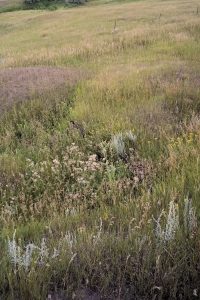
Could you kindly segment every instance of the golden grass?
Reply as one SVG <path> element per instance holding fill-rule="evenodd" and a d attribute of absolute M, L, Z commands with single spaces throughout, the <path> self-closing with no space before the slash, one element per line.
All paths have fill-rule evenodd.
<path fill-rule="evenodd" d="M 59 66 L 79 65 L 95 71 L 93 78 L 88 84 L 92 93 L 93 88 L 101 90 L 103 86 L 118 86 L 118 81 L 129 81 L 144 77 L 145 73 L 150 73 L 169 68 L 169 66 L 178 68 L 188 63 L 188 58 L 175 53 L 182 47 L 189 45 L 193 40 L 187 29 L 198 26 L 199 16 L 195 14 L 198 1 L 194 0 L 192 4 L 186 1 L 169 1 L 165 2 L 149 1 L 131 3 L 102 5 L 100 9 L 94 6 L 88 6 L 74 9 L 60 10 L 51 12 L 47 11 L 23 11 L 2 15 L 0 29 L 3 33 L 0 38 L 0 45 L 1 67 L 50 65 Z M 101 112 L 102 118 L 107 119 L 106 111 L 101 107 L 101 103 L 94 102 L 94 95 L 88 95 L 79 99 L 75 113 L 76 117 L 84 118 L 84 112 L 94 118 Z M 123 110 L 119 110 L 117 118 L 121 115 L 122 123 L 124 118 Z M 191 50 L 191 57 L 197 55 L 193 46 Z M 129 101 L 128 110 L 132 109 L 132 105 Z M 108 114 L 112 113 L 108 108 Z"/>

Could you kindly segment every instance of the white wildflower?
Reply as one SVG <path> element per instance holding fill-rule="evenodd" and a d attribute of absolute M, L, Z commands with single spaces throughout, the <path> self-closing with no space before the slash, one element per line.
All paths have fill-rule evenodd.
<path fill-rule="evenodd" d="M 41 242 L 40 253 L 40 263 L 43 263 L 45 258 L 48 258 L 49 254 L 48 248 L 46 244 L 46 240 L 44 237 Z"/>
<path fill-rule="evenodd" d="M 70 232 L 68 230 L 65 235 L 65 240 L 66 240 L 71 252 L 73 253 L 73 248 L 75 245 L 77 241 L 76 236 Z"/>
<path fill-rule="evenodd" d="M 8 239 L 8 253 L 12 263 L 14 264 L 15 270 L 18 263 L 18 258 L 19 252 L 20 252 L 16 243 L 15 237 L 16 233 L 16 230 L 15 230 L 13 235 L 13 239 L 12 240 Z"/>
<path fill-rule="evenodd" d="M 57 160 L 59 159 L 54 159 L 53 162 L 54 165 L 59 166 L 60 164 L 61 163 Z"/>
<path fill-rule="evenodd" d="M 111 145 L 112 145 L 113 148 L 116 152 L 118 156 L 124 156 L 125 154 L 125 144 L 124 142 L 122 133 L 120 133 L 118 134 L 113 136 Z"/>
<path fill-rule="evenodd" d="M 100 225 L 99 225 L 97 234 L 93 236 L 93 240 L 95 246 L 99 241 L 101 237 L 103 225 L 102 219 L 100 217 Z"/>
<path fill-rule="evenodd" d="M 161 225 L 160 224 L 160 220 L 163 213 L 163 211 L 157 220 L 156 221 L 156 236 L 161 240 L 166 241 L 170 241 L 174 239 L 175 237 L 175 235 L 179 227 L 179 214 L 177 205 L 173 202 L 175 201 L 171 201 L 169 205 L 169 210 L 166 224 L 165 229 L 162 229 Z"/>
<path fill-rule="evenodd" d="M 125 135 L 129 141 L 133 142 L 134 143 L 135 142 L 137 138 L 136 135 L 133 134 L 131 130 L 127 132 L 126 131 Z"/>
<path fill-rule="evenodd" d="M 54 248 L 54 251 L 52 256 L 50 257 L 53 259 L 58 257 L 60 253 L 60 251 L 58 249 Z"/>
<path fill-rule="evenodd" d="M 170 240 L 174 239 L 176 232 L 179 226 L 179 214 L 177 209 L 177 205 L 172 201 L 170 203 L 169 211 L 167 219 L 166 227 L 165 232 L 165 239 L 166 241 L 170 241 Z"/>
<path fill-rule="evenodd" d="M 193 296 L 198 297 L 198 289 L 194 289 L 193 292 Z"/>
<path fill-rule="evenodd" d="M 194 208 L 192 206 L 192 200 L 187 197 L 184 202 L 185 202 L 184 209 L 184 224 L 186 232 L 190 233 L 191 234 L 197 227 L 197 223 L 196 212 Z"/>
<path fill-rule="evenodd" d="M 34 244 L 31 243 L 27 245 L 26 248 L 25 253 L 22 258 L 22 264 L 25 269 L 25 271 L 28 271 L 29 266 L 30 267 L 32 260 L 32 258 L 33 250 L 37 248 Z"/>

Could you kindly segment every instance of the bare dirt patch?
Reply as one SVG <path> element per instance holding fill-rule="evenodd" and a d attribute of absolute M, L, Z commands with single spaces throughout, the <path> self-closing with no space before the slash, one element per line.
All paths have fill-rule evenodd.
<path fill-rule="evenodd" d="M 6 7 L 10 7 L 14 5 L 20 4 L 22 1 L 18 0 L 0 0 L 0 8 Z"/>
<path fill-rule="evenodd" d="M 0 0 L 0 7 L 4 6 L 8 4 L 8 1 L 6 0 Z"/>
<path fill-rule="evenodd" d="M 30 67 L 24 68 L 14 68 L 4 69 L 0 70 L 0 113 L 4 112 L 9 108 L 10 108 L 17 103 L 25 101 L 32 98 L 36 95 L 37 96 L 49 91 L 62 89 L 66 87 L 66 91 L 67 93 L 67 88 L 72 86 L 85 77 L 86 73 L 80 70 L 69 68 L 38 67 Z"/>

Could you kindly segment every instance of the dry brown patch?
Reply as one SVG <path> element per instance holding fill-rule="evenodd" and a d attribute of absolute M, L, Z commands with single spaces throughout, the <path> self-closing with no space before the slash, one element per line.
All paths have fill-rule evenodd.
<path fill-rule="evenodd" d="M 8 4 L 8 0 L 0 0 L 0 7 L 4 6 Z"/>
<path fill-rule="evenodd" d="M 7 7 L 18 4 L 19 2 L 19 0 L 0 0 L 0 8 L 3 7 Z"/>
<path fill-rule="evenodd" d="M 22 68 L 14 68 L 4 69 L 0 70 L 0 113 L 11 107 L 17 103 L 25 101 L 32 98 L 36 95 L 40 95 L 48 91 L 54 90 L 59 88 L 63 88 L 72 86 L 78 82 L 79 80 L 83 79 L 86 73 L 80 70 L 69 68 L 38 67 L 29 67 L 25 68 L 21 67 Z"/>

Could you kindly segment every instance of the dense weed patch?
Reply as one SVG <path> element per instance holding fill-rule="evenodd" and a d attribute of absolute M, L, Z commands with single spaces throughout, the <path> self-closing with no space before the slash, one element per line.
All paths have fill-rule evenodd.
<path fill-rule="evenodd" d="M 98 7 L 98 14 L 93 7 L 83 9 L 88 19 L 86 23 L 81 9 L 71 10 L 66 21 L 66 11 L 46 12 L 23 12 L 16 26 L 9 17 L 0 29 L 6 32 L 0 37 L 6 44 L 0 47 L 3 59 L 0 74 L 0 223 L 1 227 L 0 234 L 0 299 L 91 299 L 191 299 L 199 297 L 200 275 L 199 236 L 200 126 L 199 89 L 198 14 L 188 10 L 187 3 L 176 2 L 158 4 L 154 2 L 126 3 Z M 16 35 L 26 21 L 28 34 L 34 29 L 33 49 L 26 49 L 28 36 L 24 35 L 22 54 L 17 40 L 9 40 L 10 35 Z M 102 19 L 109 6 L 111 18 L 102 26 Z M 75 68 L 59 68 L 80 65 L 89 70 L 88 75 Z M 56 33 L 45 30 L 48 21 L 54 25 Z M 80 45 L 76 37 L 81 33 L 84 38 Z M 77 28 L 73 31 L 74 23 L 75 19 Z M 62 29 L 64 19 L 66 28 Z"/>
<path fill-rule="evenodd" d="M 85 293 L 100 295 L 104 298 L 122 297 L 129 299 L 160 294 L 164 297 L 170 297 L 178 298 L 195 293 L 199 278 L 195 271 L 199 256 L 191 256 L 191 252 L 198 244 L 198 221 L 197 212 L 199 208 L 198 200 L 199 164 L 198 156 L 199 150 L 199 122 L 198 111 L 193 110 L 193 117 L 179 121 L 180 128 L 178 135 L 171 131 L 171 135 L 161 141 L 166 144 L 160 148 L 157 139 L 141 146 L 143 131 L 126 131 L 116 134 L 104 134 L 79 122 L 72 121 L 74 101 L 77 95 L 78 87 L 65 98 L 43 101 L 36 99 L 7 113 L 1 121 L 1 224 L 7 227 L 8 240 L 2 240 L 2 250 L 5 254 L 3 261 L 7 273 L 1 274 L 1 287 L 8 286 L 13 289 L 13 297 L 19 294 L 32 299 L 43 299 L 49 293 L 60 293 L 70 298 L 75 294 L 78 300 Z M 147 147 L 157 147 L 157 158 Z M 13 236 L 13 224 L 18 224 L 19 228 Z M 22 228 L 32 220 L 27 231 Z M 39 223 L 42 229 L 34 233 Z M 29 241 L 31 236 L 35 236 L 34 242 Z M 84 137 L 79 130 L 84 127 Z M 105 272 L 109 272 L 109 276 L 104 277 Z M 2 293 L 6 296 L 6 290 L 2 289 Z M 176 285 L 172 279 L 176 277 Z"/>

